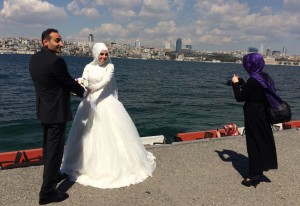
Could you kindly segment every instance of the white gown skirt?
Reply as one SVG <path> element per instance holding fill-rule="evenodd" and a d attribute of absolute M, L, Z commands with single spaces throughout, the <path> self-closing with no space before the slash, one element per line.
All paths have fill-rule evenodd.
<path fill-rule="evenodd" d="M 151 176 L 156 166 L 155 159 L 152 153 L 148 152 L 142 144 L 137 130 L 133 122 L 121 102 L 111 95 L 96 103 L 97 107 L 93 107 L 88 98 L 82 100 L 77 110 L 73 124 L 70 130 L 65 149 L 61 172 L 67 174 L 71 180 L 81 184 L 101 188 L 118 188 L 142 182 L 148 177 Z"/>

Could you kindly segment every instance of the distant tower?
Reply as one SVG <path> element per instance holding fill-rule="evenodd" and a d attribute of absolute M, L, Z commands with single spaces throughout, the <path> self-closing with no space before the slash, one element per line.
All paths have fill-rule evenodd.
<path fill-rule="evenodd" d="M 171 47 L 169 42 L 166 42 L 165 45 L 165 49 L 170 49 Z"/>
<path fill-rule="evenodd" d="M 286 47 L 283 47 L 283 53 L 282 51 L 283 55 L 285 55 L 287 54 L 287 51 Z"/>
<path fill-rule="evenodd" d="M 260 54 L 263 55 L 264 55 L 264 45 L 262 43 L 260 49 Z"/>
<path fill-rule="evenodd" d="M 178 38 L 176 42 L 176 52 L 177 54 L 181 54 L 182 45 L 182 41 L 181 38 Z"/>
<path fill-rule="evenodd" d="M 94 38 L 93 34 L 90 34 L 88 38 L 89 43 L 90 42 L 94 42 Z"/>
<path fill-rule="evenodd" d="M 138 40 L 136 40 L 135 43 L 135 48 L 136 48 L 140 49 L 141 47 L 141 42 Z"/>

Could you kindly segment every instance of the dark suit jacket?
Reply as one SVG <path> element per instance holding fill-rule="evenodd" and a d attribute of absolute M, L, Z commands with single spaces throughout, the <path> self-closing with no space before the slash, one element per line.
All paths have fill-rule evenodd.
<path fill-rule="evenodd" d="M 63 123 L 72 120 L 71 105 L 71 101 L 70 92 L 74 93 L 81 97 L 82 97 L 84 92 L 84 88 L 79 85 L 70 75 L 66 64 L 63 58 L 60 57 L 46 48 L 42 48 L 42 50 L 33 55 L 30 61 L 29 65 L 29 69 L 32 79 L 34 83 L 36 94 L 36 110 L 38 119 L 43 123 Z"/>

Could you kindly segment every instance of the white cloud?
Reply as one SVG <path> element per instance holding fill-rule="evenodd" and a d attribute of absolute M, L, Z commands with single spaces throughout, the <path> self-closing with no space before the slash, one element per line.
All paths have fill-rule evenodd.
<path fill-rule="evenodd" d="M 173 15 L 173 11 L 171 10 L 167 0 L 144 0 L 141 10 L 139 14 L 140 17 L 154 18 L 159 19 L 157 18 L 165 19 L 165 20 L 170 18 L 170 15 Z"/>
<path fill-rule="evenodd" d="M 176 32 L 176 25 L 174 21 L 160 21 L 162 22 L 158 22 L 156 26 L 153 28 L 146 28 L 145 30 L 145 34 L 154 35 L 167 35 L 172 34 Z"/>
<path fill-rule="evenodd" d="M 143 21 L 134 21 L 132 22 L 127 25 L 127 29 L 132 33 L 142 33 L 144 28 L 145 28 L 145 25 Z"/>
<path fill-rule="evenodd" d="M 80 35 L 82 36 L 86 36 L 92 33 L 96 38 L 96 36 L 104 38 L 113 37 L 124 37 L 128 36 L 128 30 L 121 25 L 112 23 L 113 24 L 103 24 L 100 26 L 93 29 L 91 29 L 85 28 L 80 31 Z"/>
<path fill-rule="evenodd" d="M 67 5 L 67 9 L 70 11 L 79 10 L 80 9 L 78 3 L 75 1 L 73 1 Z"/>
<path fill-rule="evenodd" d="M 73 13 L 74 14 L 80 16 L 84 15 L 85 16 L 89 18 L 90 19 L 94 18 L 99 16 L 98 10 L 94 8 L 84 7 L 85 8 L 80 8 L 80 7 L 76 1 L 73 1 L 67 5 L 67 9 Z"/>
<path fill-rule="evenodd" d="M 186 4 L 190 4 L 189 0 L 174 0 L 170 2 L 168 3 L 170 3 L 172 8 L 176 8 L 175 9 L 176 12 L 180 11 L 184 8 Z"/>
<path fill-rule="evenodd" d="M 284 9 L 289 12 L 298 13 L 299 13 L 300 7 L 300 1 L 298 0 L 285 0 L 283 1 L 284 5 Z"/>
<path fill-rule="evenodd" d="M 296 21 L 298 14 L 289 14 L 281 10 L 275 14 L 270 7 L 263 7 L 261 10 L 254 13 L 250 13 L 250 9 L 248 4 L 243 4 L 236 0 L 224 1 L 226 0 L 198 0 L 194 6 L 196 13 L 196 18 L 195 25 L 190 29 L 195 31 L 195 35 L 193 43 L 199 44 L 224 45 L 230 46 L 233 44 L 242 44 L 246 45 L 254 43 L 259 44 L 262 42 L 277 42 L 282 41 L 282 39 L 291 37 L 289 30 L 292 28 L 299 30 L 299 25 Z M 293 4 L 295 6 L 296 1 L 285 0 L 285 4 Z"/>
<path fill-rule="evenodd" d="M 94 8 L 105 7 L 105 9 L 120 9 L 118 8 L 127 9 L 132 9 L 142 4 L 143 2 L 143 0 L 72 0 L 71 4 L 72 3 L 74 2 L 78 5 L 80 5 L 83 7 L 92 7 Z"/>
<path fill-rule="evenodd" d="M 274 11 L 272 5 L 262 7 L 258 10 L 253 11 L 252 4 L 242 3 L 238 0 L 196 0 L 192 1 L 188 0 L 158 0 L 130 1 L 114 0 L 110 1 L 98 0 L 95 4 L 98 11 L 106 10 L 106 15 L 111 15 L 112 19 L 108 24 L 103 24 L 99 27 L 86 31 L 85 36 L 89 33 L 94 33 L 106 39 L 112 39 L 115 41 L 134 41 L 134 39 L 140 39 L 143 45 L 148 45 L 161 47 L 165 41 L 175 42 L 177 38 L 182 38 L 183 44 L 202 45 L 214 45 L 217 47 L 232 47 L 235 45 L 239 45 L 245 48 L 249 45 L 282 41 L 282 39 L 287 39 L 291 38 L 296 39 L 300 39 L 300 27 L 297 21 L 300 17 L 297 13 L 291 12 L 300 7 L 300 2 L 296 0 L 284 0 L 284 8 Z M 86 6 L 92 4 L 91 0 L 84 1 Z M 84 33 L 82 29 L 80 34 Z"/>
<path fill-rule="evenodd" d="M 130 10 L 124 9 L 126 10 L 120 9 L 113 9 L 111 14 L 113 19 L 119 22 L 126 22 L 131 21 L 132 18 L 136 17 L 136 12 L 132 10 Z"/>
<path fill-rule="evenodd" d="M 273 13 L 272 8 L 270 7 L 264 6 L 266 7 L 264 7 L 261 9 L 262 13 L 267 14 L 269 15 Z"/>
<path fill-rule="evenodd" d="M 0 12 L 1 19 L 6 21 L 19 23 L 29 25 L 42 25 L 52 23 L 66 18 L 66 14 L 63 8 L 54 6 L 54 5 L 49 3 L 45 1 L 37 0 L 3 0 L 3 8 Z"/>
<path fill-rule="evenodd" d="M 142 4 L 143 2 L 143 0 L 96 0 L 96 4 L 100 5 L 104 5 L 110 8 L 111 9 L 115 8 L 132 9 Z M 92 0 L 91 0 L 92 2 L 94 1 Z"/>
<path fill-rule="evenodd" d="M 65 31 L 70 33 L 63 36 L 86 39 L 90 33 L 94 34 L 96 40 L 104 41 L 109 40 L 122 43 L 134 42 L 138 38 L 144 46 L 151 46 L 162 47 L 166 41 L 174 45 L 177 38 L 182 38 L 183 45 L 190 44 L 195 48 L 205 45 L 217 48 L 231 48 L 236 47 L 245 48 L 263 43 L 267 44 L 272 43 L 281 44 L 286 41 L 300 40 L 300 25 L 298 21 L 300 17 L 300 0 L 283 0 L 280 5 L 277 0 L 274 4 L 249 0 L 108 0 L 72 0 L 64 6 L 70 15 L 68 19 L 63 8 L 41 0 L 3 0 L 3 8 L 0 12 L 0 29 L 8 33 L 6 27 L 16 27 L 24 30 L 29 25 L 49 25 L 54 24 L 66 26 Z M 20 26 L 18 27 L 10 23 L 14 21 Z"/>

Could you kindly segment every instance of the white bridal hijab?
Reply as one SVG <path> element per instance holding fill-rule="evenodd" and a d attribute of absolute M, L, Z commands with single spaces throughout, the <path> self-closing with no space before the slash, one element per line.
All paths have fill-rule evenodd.
<path fill-rule="evenodd" d="M 93 57 L 94 58 L 92 63 L 95 65 L 99 64 L 98 57 L 101 52 L 101 51 L 105 51 L 109 52 L 107 46 L 103 43 L 95 43 L 92 49 Z M 108 63 L 111 63 L 111 60 L 109 56 L 108 57 Z"/>

